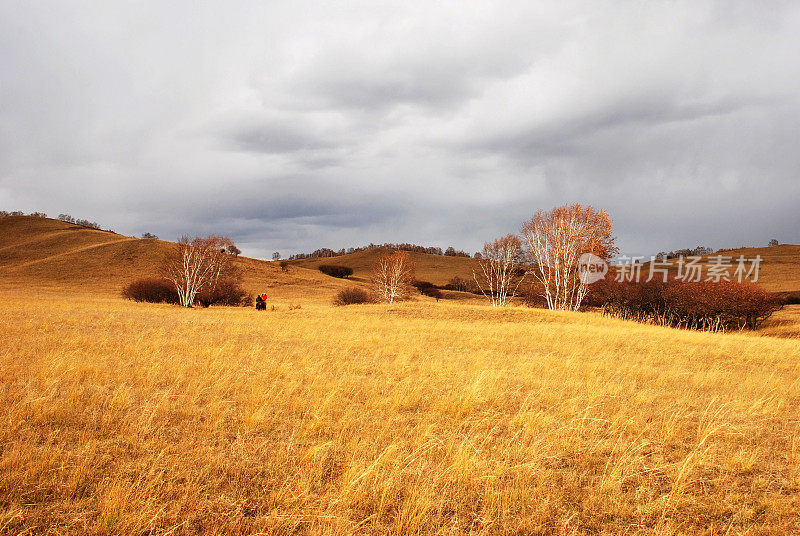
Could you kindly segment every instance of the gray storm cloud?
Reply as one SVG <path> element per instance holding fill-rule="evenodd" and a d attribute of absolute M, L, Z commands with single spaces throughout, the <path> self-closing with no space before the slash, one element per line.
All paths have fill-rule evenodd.
<path fill-rule="evenodd" d="M 0 4 L 0 209 L 42 210 L 93 219 L 128 235 L 149 231 L 171 239 L 185 233 L 229 232 L 251 256 L 401 240 L 477 251 L 485 240 L 514 230 L 536 210 L 574 201 L 609 209 L 621 249 L 632 255 L 701 244 L 722 247 L 800 241 L 800 150 L 800 5 L 792 2 L 630 2 L 364 3 L 340 7 L 321 2 L 203 4 L 187 3 L 85 4 L 10 2 Z"/>

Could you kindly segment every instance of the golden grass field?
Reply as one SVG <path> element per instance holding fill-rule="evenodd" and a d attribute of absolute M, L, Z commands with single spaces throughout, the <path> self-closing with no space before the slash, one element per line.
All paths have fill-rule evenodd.
<path fill-rule="evenodd" d="M 495 310 L 479 301 L 417 299 L 393 305 L 330 306 L 330 297 L 346 283 L 295 265 L 283 273 L 272 263 L 240 258 L 249 288 L 269 287 L 274 311 L 221 307 L 205 309 L 127 302 L 118 296 L 120 286 L 148 261 L 127 247 L 171 247 L 168 243 L 121 238 L 98 240 L 98 234 L 78 239 L 62 252 L 37 242 L 36 233 L 79 232 L 48 228 L 26 233 L 27 253 L 19 250 L 20 233 L 0 242 L 0 534 L 371 534 L 581 534 L 771 534 L 800 534 L 800 306 L 787 306 L 756 332 L 714 334 L 677 330 L 605 318 L 596 313 L 565 313 L 519 307 Z M 116 270 L 117 283 L 100 269 L 102 262 Z"/>
<path fill-rule="evenodd" d="M 747 334 L 704 334 L 618 321 L 596 315 L 430 302 L 336 308 L 320 303 L 263 312 L 240 308 L 182 309 L 175 306 L 130 303 L 120 299 L 40 294 L 2 291 L 0 370 L 0 532 L 66 534 L 641 534 L 791 534 L 800 531 L 800 349 L 799 341 Z"/>

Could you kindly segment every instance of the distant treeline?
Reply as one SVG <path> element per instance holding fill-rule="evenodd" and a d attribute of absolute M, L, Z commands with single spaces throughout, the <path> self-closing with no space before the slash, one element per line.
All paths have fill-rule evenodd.
<path fill-rule="evenodd" d="M 91 221 L 84 219 L 77 219 L 67 214 L 59 214 L 58 220 L 68 223 L 70 223 L 89 228 L 94 229 L 100 230 L 101 228 L 100 224 L 96 222 Z"/>
<path fill-rule="evenodd" d="M 336 250 L 325 248 L 318 249 L 310 253 L 299 253 L 290 256 L 290 260 L 313 258 L 335 257 L 358 252 L 384 248 L 388 249 L 445 256 L 470 258 L 472 256 L 465 251 L 457 250 L 451 246 L 444 250 L 439 247 L 429 247 L 406 243 L 395 244 L 391 243 L 378 244 L 370 243 L 369 245 L 361 247 L 353 247 Z"/>
<path fill-rule="evenodd" d="M 698 246 L 692 249 L 686 248 L 668 252 L 660 252 L 656 255 L 656 259 L 661 261 L 675 258 L 684 257 L 708 255 L 715 251 L 711 248 L 702 246 Z"/>
<path fill-rule="evenodd" d="M 103 230 L 110 232 L 114 232 L 114 231 L 102 228 L 100 224 L 96 222 L 84 219 L 77 219 L 67 214 L 59 214 L 57 218 L 58 220 L 92 229 Z M 25 216 L 43 218 L 48 218 L 47 214 L 43 212 L 33 212 L 26 214 L 22 211 L 8 211 L 0 210 L 0 217 L 15 216 Z"/>
<path fill-rule="evenodd" d="M 25 216 L 27 215 L 22 211 L 13 211 L 9 212 L 9 211 L 0 210 L 0 217 L 15 216 Z M 26 216 L 36 217 L 46 218 L 47 214 L 40 212 L 33 212 Z"/>

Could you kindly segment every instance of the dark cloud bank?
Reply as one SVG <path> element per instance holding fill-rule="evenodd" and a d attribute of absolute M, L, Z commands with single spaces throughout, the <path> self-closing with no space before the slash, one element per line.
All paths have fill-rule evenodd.
<path fill-rule="evenodd" d="M 624 253 L 640 254 L 701 244 L 719 247 L 765 244 L 770 238 L 800 243 L 800 36 L 800 5 L 795 2 L 552 2 L 457 3 L 444 7 L 426 3 L 354 3 L 344 8 L 316 2 L 293 2 L 277 7 L 258 2 L 197 7 L 196 3 L 83 4 L 12 2 L 0 3 L 0 208 L 70 214 L 98 221 L 128 235 L 150 231 L 172 239 L 183 233 L 227 232 L 253 257 L 393 240 L 477 250 L 485 239 L 516 230 L 536 209 L 578 201 L 609 209 Z"/>

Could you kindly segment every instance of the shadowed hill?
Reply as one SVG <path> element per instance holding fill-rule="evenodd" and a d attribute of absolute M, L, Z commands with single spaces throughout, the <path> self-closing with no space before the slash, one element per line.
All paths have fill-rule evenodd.
<path fill-rule="evenodd" d="M 411 260 L 416 264 L 415 275 L 417 280 L 430 282 L 436 285 L 446 285 L 453 277 L 457 276 L 468 281 L 473 281 L 473 268 L 477 267 L 476 260 L 466 257 L 455 257 L 414 252 L 409 252 Z M 374 266 L 379 256 L 391 250 L 384 248 L 377 248 L 340 256 L 333 257 L 311 258 L 289 261 L 292 265 L 315 269 L 322 265 L 346 266 L 353 269 L 352 279 L 360 281 L 368 281 L 370 277 Z"/>
<path fill-rule="evenodd" d="M 167 241 L 133 238 L 110 232 L 91 229 L 53 219 L 22 216 L 0 217 L 0 287 L 23 287 L 41 290 L 77 292 L 117 296 L 124 286 L 134 280 L 156 275 L 165 257 L 176 244 Z M 293 266 L 283 272 L 276 263 L 243 257 L 239 257 L 234 261 L 241 274 L 244 288 L 250 293 L 267 292 L 272 298 L 329 300 L 339 288 L 353 284 L 325 276 L 316 270 Z"/>

